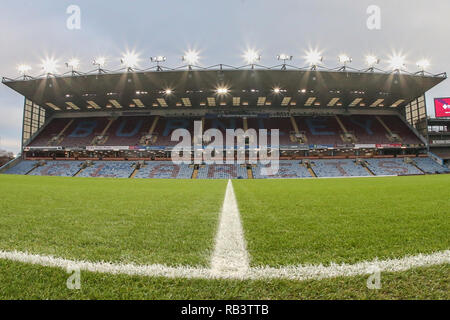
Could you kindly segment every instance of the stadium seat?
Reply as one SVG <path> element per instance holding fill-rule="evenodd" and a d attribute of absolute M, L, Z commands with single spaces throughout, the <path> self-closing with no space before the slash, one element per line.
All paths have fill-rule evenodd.
<path fill-rule="evenodd" d="M 289 145 L 293 144 L 290 138 L 290 132 L 293 130 L 290 118 L 248 118 L 248 127 L 255 129 L 258 134 L 258 129 L 266 129 L 270 134 L 270 130 L 277 129 L 279 130 L 279 145 Z M 271 140 L 268 136 L 268 143 L 270 144 Z"/>
<path fill-rule="evenodd" d="M 79 177 L 98 177 L 121 178 L 129 178 L 134 170 L 134 165 L 133 167 L 134 162 L 124 161 L 95 161 L 93 166 L 85 168 L 79 175 Z"/>
<path fill-rule="evenodd" d="M 55 119 L 49 123 L 43 130 L 29 145 L 30 146 L 36 146 L 40 147 L 44 146 L 48 146 L 52 138 L 57 136 L 65 127 L 66 125 L 70 123 L 71 119 Z"/>
<path fill-rule="evenodd" d="M 438 173 L 450 173 L 450 169 L 446 167 L 442 166 L 430 158 L 418 158 L 414 159 L 415 164 L 422 170 L 427 173 L 431 174 Z"/>
<path fill-rule="evenodd" d="M 382 121 L 394 132 L 398 134 L 401 138 L 403 144 L 413 144 L 411 145 L 423 144 L 423 143 L 398 116 L 381 116 Z"/>
<path fill-rule="evenodd" d="M 248 179 L 248 175 L 246 167 L 242 167 L 241 165 L 235 164 L 224 164 L 222 165 L 206 165 L 200 167 L 198 175 L 198 179 Z"/>
<path fill-rule="evenodd" d="M 114 121 L 114 122 L 104 135 L 108 137 L 106 142 L 102 145 L 109 146 L 133 146 L 138 145 L 141 137 L 146 133 L 147 133 L 153 121 L 154 117 L 121 117 Z"/>
<path fill-rule="evenodd" d="M 352 116 L 340 116 L 341 120 L 347 129 L 355 134 L 358 143 L 363 144 L 387 144 L 391 143 L 387 136 L 387 132 L 385 129 L 375 117 L 371 116 L 354 115 Z"/>
<path fill-rule="evenodd" d="M 20 175 L 24 175 L 34 168 L 37 162 L 38 161 L 21 161 L 21 162 L 13 167 L 8 169 L 5 173 L 6 174 Z"/>
<path fill-rule="evenodd" d="M 95 137 L 100 134 L 102 130 L 106 127 L 107 123 L 109 122 L 107 118 L 81 118 L 73 122 L 67 130 L 63 140 L 59 144 L 59 146 L 66 147 L 80 147 L 89 146 L 94 138 Z"/>
<path fill-rule="evenodd" d="M 29 174 L 35 176 L 58 176 L 71 177 L 75 175 L 80 169 L 82 162 L 80 161 L 47 161 L 46 165 L 38 167 Z"/>
<path fill-rule="evenodd" d="M 145 167 L 141 168 L 137 174 L 136 174 L 135 178 L 143 179 L 147 178 L 154 179 L 191 179 L 194 169 L 186 164 L 176 165 L 171 162 L 167 161 L 163 161 L 159 162 L 147 162 Z"/>
<path fill-rule="evenodd" d="M 307 139 L 309 144 L 318 145 L 331 145 L 344 144 L 340 136 L 341 128 L 340 130 L 339 125 L 334 116 L 324 116 L 320 117 L 295 117 L 300 131 L 305 131 Z"/>
<path fill-rule="evenodd" d="M 253 171 L 255 179 L 285 179 L 308 178 L 312 178 L 312 177 L 308 170 L 305 166 L 300 165 L 300 161 L 288 161 L 283 160 L 279 162 L 279 169 L 277 173 L 268 175 L 263 174 L 264 172 L 260 171 L 264 168 L 268 169 L 271 166 L 267 165 L 263 165 L 259 164 L 255 167 Z"/>
<path fill-rule="evenodd" d="M 367 163 L 369 168 L 375 175 L 382 176 L 408 175 L 420 175 L 424 173 L 422 172 L 413 165 L 404 162 L 405 159 L 393 158 L 391 159 L 367 159 Z"/>
<path fill-rule="evenodd" d="M 156 117 L 144 117 L 129 116 L 117 118 L 108 128 L 109 118 L 54 119 L 28 146 L 48 146 L 50 141 L 65 129 L 64 133 L 57 142 L 55 146 L 68 147 L 82 147 L 91 145 L 95 138 L 101 135 L 105 138 L 100 144 L 106 146 L 135 146 L 141 144 L 141 138 L 148 134 Z M 337 145 L 348 144 L 342 140 L 342 129 L 334 116 L 298 116 L 294 118 L 298 126 L 299 134 L 304 135 L 306 144 L 313 145 Z M 355 116 L 338 116 L 344 127 L 356 137 L 356 144 L 388 144 L 392 143 L 386 130 L 375 116 L 359 115 Z M 171 141 L 171 136 L 174 130 L 182 128 L 190 131 L 192 137 L 194 132 L 194 122 L 199 118 L 160 118 L 151 136 L 156 139 L 152 142 L 152 146 L 167 147 L 176 145 L 179 141 Z M 290 118 L 261 118 L 247 118 L 248 129 L 265 129 L 269 130 L 278 129 L 280 134 L 280 145 L 285 146 L 300 144 L 296 141 L 291 139 L 291 134 L 294 129 Z M 420 140 L 410 128 L 397 116 L 380 116 L 381 121 L 395 133 L 399 135 L 403 144 L 422 144 Z M 242 118 L 216 118 L 204 120 L 204 131 L 212 128 L 219 129 L 225 137 L 226 129 L 244 129 L 244 122 Z"/>
<path fill-rule="evenodd" d="M 313 161 L 313 169 L 318 177 L 353 177 L 357 176 L 361 177 L 370 176 L 370 174 L 362 165 L 356 164 L 354 160 L 348 159 L 342 159 L 330 160 L 317 160 Z"/>

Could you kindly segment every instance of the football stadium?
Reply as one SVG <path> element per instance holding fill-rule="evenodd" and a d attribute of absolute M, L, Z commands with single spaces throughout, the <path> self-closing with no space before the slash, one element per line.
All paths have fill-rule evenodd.
<path fill-rule="evenodd" d="M 160 67 L 142 72 L 129 66 L 121 72 L 110 72 L 100 68 L 92 73 L 48 74 L 38 78 L 3 79 L 3 84 L 24 96 L 23 153 L 1 168 L 1 188 L 6 197 L 2 199 L 1 265 L 26 270 L 25 276 L 53 274 L 56 279 L 65 275 L 64 268 L 73 265 L 89 273 L 88 297 L 114 297 L 100 287 L 119 283 L 137 288 L 131 292 L 117 292 L 123 297 L 168 298 L 268 298 L 333 297 L 332 289 L 343 286 L 335 297 L 365 297 L 367 290 L 360 282 L 371 273 L 371 265 L 386 273 L 394 287 L 378 296 L 448 298 L 448 285 L 441 276 L 448 273 L 449 252 L 448 187 L 450 170 L 440 158 L 429 151 L 427 136 L 428 127 L 424 93 L 446 79 L 446 74 L 406 73 L 399 70 L 384 72 L 373 67 L 363 70 L 320 68 L 314 63 L 306 70 L 284 64 L 269 68 L 252 65 L 238 68 L 222 65 L 202 69 L 191 65 L 176 70 Z M 266 155 L 278 148 L 280 169 L 274 174 L 262 174 L 263 164 L 249 156 L 263 150 L 246 136 L 244 147 L 213 149 L 225 162 L 209 164 L 201 160 L 209 141 L 188 149 L 188 163 L 175 164 L 170 157 L 177 143 L 171 136 L 176 129 L 187 129 L 194 137 L 194 123 L 198 120 L 205 130 L 216 129 L 227 137 L 239 130 L 279 130 L 279 143 L 267 146 Z M 160 287 L 149 296 L 141 291 L 143 280 Z M 46 292 L 51 297 L 66 297 L 64 291 Z M 27 277 L 13 281 L 18 286 L 25 285 Z M 428 285 L 436 287 L 436 291 L 421 290 Z M 407 284 L 409 277 L 416 279 L 413 286 Z M 198 287 L 209 289 L 200 293 Z"/>
<path fill-rule="evenodd" d="M 430 115 L 426 94 L 447 80 L 447 73 L 430 73 L 425 59 L 417 63 L 418 71 L 406 70 L 404 56 L 393 55 L 388 69 L 381 66 L 378 56 L 366 55 L 364 68 L 353 68 L 351 56 L 340 54 L 333 68 L 326 65 L 320 50 L 305 51 L 306 66 L 300 67 L 289 54 L 278 54 L 275 65 L 262 65 L 260 51 L 248 49 L 244 54 L 244 66 L 224 64 L 201 66 L 198 51 L 185 51 L 181 66 L 169 68 L 164 55 L 150 58 L 151 68 L 140 68 L 136 52 L 127 52 L 119 59 L 122 67 L 110 70 L 103 55 L 88 63 L 93 70 L 83 73 L 76 58 L 66 63 L 67 73 L 59 72 L 54 58 L 43 61 L 43 74 L 32 76 L 28 65 L 19 65 L 20 77 L 2 77 L 2 87 L 23 99 L 20 151 L 14 157 L 3 151 L 0 177 L 0 299 L 76 299 L 221 300 L 450 299 L 450 204 L 448 191 L 450 184 L 450 98 L 435 98 L 436 116 Z"/>

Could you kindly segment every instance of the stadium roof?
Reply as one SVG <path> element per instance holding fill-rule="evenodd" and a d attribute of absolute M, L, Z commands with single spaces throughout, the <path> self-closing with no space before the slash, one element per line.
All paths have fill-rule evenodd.
<path fill-rule="evenodd" d="M 282 108 L 297 107 L 320 107 L 324 108 L 341 107 L 401 107 L 420 96 L 447 78 L 445 73 L 437 75 L 400 73 L 401 72 L 374 72 L 374 70 L 356 71 L 343 69 L 327 71 L 318 70 L 262 69 L 220 69 L 210 70 L 167 70 L 135 71 L 130 69 L 121 73 L 107 73 L 100 70 L 94 74 L 72 73 L 68 75 L 39 78 L 24 77 L 20 80 L 3 78 L 3 83 L 35 103 L 47 109 L 58 112 L 76 112 L 85 111 L 167 108 L 196 108 L 233 107 L 237 108 L 256 107 L 278 107 Z"/>

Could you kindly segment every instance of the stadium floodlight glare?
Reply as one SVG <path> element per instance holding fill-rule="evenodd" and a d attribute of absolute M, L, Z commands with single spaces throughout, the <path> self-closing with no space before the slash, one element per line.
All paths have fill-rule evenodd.
<path fill-rule="evenodd" d="M 342 54 L 338 56 L 338 59 L 341 64 L 345 66 L 347 64 L 352 62 L 352 58 L 345 54 Z"/>
<path fill-rule="evenodd" d="M 80 61 L 78 59 L 74 58 L 75 59 L 72 59 L 68 62 L 66 64 L 67 67 L 72 69 L 73 72 L 76 68 L 77 70 L 80 64 Z"/>
<path fill-rule="evenodd" d="M 106 64 L 106 58 L 104 57 L 97 57 L 99 58 L 95 58 L 93 62 L 93 65 L 98 66 L 100 68 L 104 67 Z"/>
<path fill-rule="evenodd" d="M 126 68 L 130 69 L 134 68 L 138 65 L 139 61 L 139 57 L 137 53 L 133 52 L 128 52 L 124 54 L 121 60 L 121 62 Z"/>
<path fill-rule="evenodd" d="M 322 53 L 316 50 L 311 50 L 306 53 L 305 59 L 309 66 L 315 69 L 322 61 L 323 63 L 323 58 Z"/>
<path fill-rule="evenodd" d="M 273 91 L 275 94 L 279 94 L 281 91 L 282 90 L 278 87 L 277 87 L 273 89 Z"/>
<path fill-rule="evenodd" d="M 425 71 L 430 65 L 430 64 L 429 60 L 425 59 L 423 59 L 419 61 L 416 64 L 417 66 L 421 71 Z"/>
<path fill-rule="evenodd" d="M 163 92 L 167 95 L 170 95 L 174 92 L 170 89 L 167 89 Z"/>
<path fill-rule="evenodd" d="M 229 90 L 228 88 L 224 87 L 220 87 L 216 89 L 217 93 L 221 95 L 228 94 Z"/>
<path fill-rule="evenodd" d="M 17 67 L 17 68 L 20 73 L 25 76 L 27 72 L 29 72 L 31 69 L 32 68 L 28 65 L 22 64 Z"/>
<path fill-rule="evenodd" d="M 405 67 L 405 57 L 402 55 L 398 54 L 394 54 L 390 59 L 389 62 L 391 68 L 395 71 L 399 71 Z"/>
<path fill-rule="evenodd" d="M 42 68 L 46 74 L 53 74 L 57 72 L 57 65 L 58 63 L 55 59 L 51 58 L 46 58 L 42 63 Z"/>
<path fill-rule="evenodd" d="M 199 54 L 197 51 L 191 50 L 187 50 L 182 57 L 182 61 L 187 62 L 188 65 L 190 66 L 195 65 L 198 63 L 199 59 Z"/>
<path fill-rule="evenodd" d="M 258 51 L 251 49 L 250 49 L 246 51 L 243 56 L 246 62 L 251 65 L 253 66 L 256 62 L 261 60 L 261 56 L 258 52 Z"/>
<path fill-rule="evenodd" d="M 369 56 L 366 56 L 365 60 L 367 65 L 372 68 L 376 65 L 380 63 L 380 59 L 375 56 L 371 55 L 367 55 Z"/>

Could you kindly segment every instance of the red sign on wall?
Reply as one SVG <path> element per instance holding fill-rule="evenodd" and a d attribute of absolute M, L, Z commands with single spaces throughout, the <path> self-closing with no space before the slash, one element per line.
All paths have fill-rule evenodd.
<path fill-rule="evenodd" d="M 440 117 L 450 117 L 450 98 L 436 98 L 435 101 L 435 115 L 437 118 Z"/>

